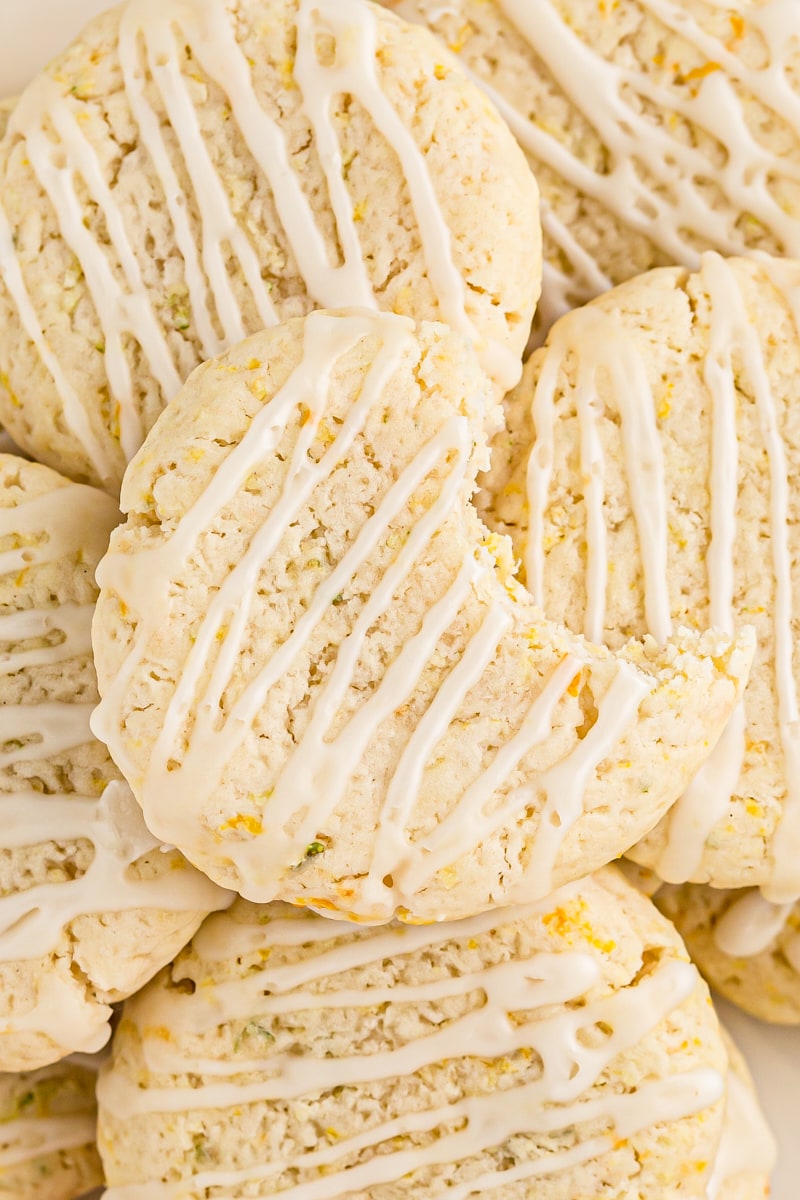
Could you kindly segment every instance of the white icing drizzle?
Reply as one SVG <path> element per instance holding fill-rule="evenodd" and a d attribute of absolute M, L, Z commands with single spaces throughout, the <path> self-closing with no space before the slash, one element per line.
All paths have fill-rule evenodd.
<path fill-rule="evenodd" d="M 14 539 L 18 547 L 0 551 L 0 574 L 18 574 L 21 586 L 26 570 L 54 563 L 98 559 L 119 516 L 115 503 L 102 493 L 84 486 L 71 484 L 0 509 L 0 539 Z M 68 604 L 62 608 L 32 609 L 0 614 L 0 678 L 24 670 L 64 662 L 77 655 L 90 653 L 90 628 L 93 606 Z M 89 720 L 93 704 L 46 701 L 40 703 L 0 704 L 0 769 L 21 761 L 38 761 L 92 741 Z M 64 640 L 44 647 L 29 649 L 26 643 L 61 630 Z"/>
<path fill-rule="evenodd" d="M 107 546 L 110 533 L 121 518 L 115 501 L 95 489 L 79 484 L 69 484 L 24 500 L 14 506 L 0 507 L 0 539 L 12 538 L 19 543 L 17 547 L 0 550 L 0 574 L 19 573 L 30 567 L 55 562 L 69 555 L 78 561 L 98 560 Z"/>
<path fill-rule="evenodd" d="M 67 927 L 79 916 L 135 910 L 205 913 L 229 901 L 225 893 L 176 857 L 176 868 L 151 879 L 131 877 L 130 867 L 161 844 L 147 831 L 138 805 L 126 783 L 110 782 L 100 797 L 68 793 L 44 794 L 7 775 L 5 783 L 15 790 L 0 792 L 0 850 L 17 850 L 51 841 L 68 849 L 83 839 L 90 841 L 94 853 L 83 875 L 44 882 L 0 897 L 0 963 L 14 963 L 42 958 L 56 949 Z M 0 571 L 21 574 L 50 564 L 89 565 L 98 560 L 119 517 L 117 506 L 105 493 L 70 483 L 0 510 L 0 539 L 19 544 L 0 553 Z M 21 672 L 59 666 L 68 671 L 71 660 L 91 654 L 90 628 L 94 605 L 69 603 L 44 609 L 23 609 L 0 614 L 0 679 L 9 679 Z M 108 1039 L 110 1008 L 97 1002 L 69 974 L 64 979 L 54 969 L 39 982 L 37 1001 L 29 1011 L 0 1017 L 0 1034 L 35 1032 L 48 1034 L 60 1046 L 93 1053 Z M 0 703 L 0 769 L 18 762 L 36 763 L 93 742 L 89 721 L 93 704 L 46 700 L 38 703 Z M 46 638 L 53 644 L 31 645 Z"/>
<path fill-rule="evenodd" d="M 63 929 L 78 916 L 94 913 L 109 913 L 135 909 L 161 909 L 171 912 L 206 912 L 227 901 L 223 892 L 188 864 L 153 879 L 132 879 L 128 869 L 144 855 L 157 850 L 161 843 L 147 831 L 138 805 L 126 784 L 111 782 L 98 801 L 78 795 L 44 795 L 32 791 L 0 796 L 0 850 L 36 845 L 44 839 L 70 844 L 82 838 L 91 841 L 95 853 L 85 873 L 75 879 L 45 883 L 0 898 L 0 962 L 37 958 L 50 952 L 58 943 Z"/>
<path fill-rule="evenodd" d="M 795 678 L 792 585 L 792 553 L 788 515 L 789 501 L 789 473 L 786 448 L 778 426 L 777 405 L 772 393 L 757 331 L 750 321 L 734 274 L 719 256 L 710 253 L 703 258 L 703 277 L 709 291 L 712 309 L 725 314 L 730 345 L 737 345 L 752 388 L 767 457 L 769 484 L 770 547 L 775 583 L 773 606 L 773 625 L 775 641 L 775 675 L 780 743 L 783 753 L 787 790 L 771 847 L 773 859 L 771 876 L 764 888 L 766 896 L 774 902 L 794 902 L 798 892 L 798 865 L 800 861 L 800 709 Z M 777 263 L 769 274 L 773 284 L 780 288 L 780 273 Z M 730 530 L 727 540 L 732 550 L 734 535 Z"/>
<path fill-rule="evenodd" d="M 97 156 L 69 105 L 64 102 L 60 83 L 45 74 L 23 93 L 16 110 L 18 127 L 25 130 L 27 155 L 58 216 L 61 235 L 74 254 L 82 270 L 102 328 L 106 369 L 112 394 L 119 406 L 120 442 L 124 455 L 131 457 L 145 436 L 135 404 L 135 385 L 124 350 L 125 336 L 136 336 L 164 395 L 172 396 L 183 382 L 175 367 L 163 333 L 142 280 L 140 268 L 128 240 L 123 213 L 114 200 Z M 105 221 L 110 242 L 119 259 L 125 285 L 115 276 L 99 243 L 85 222 L 85 208 L 78 195 L 75 179 L 79 176 Z M 54 142 L 48 129 L 57 136 Z"/>
<path fill-rule="evenodd" d="M 201 934 L 201 955 L 237 957 L 271 945 L 304 947 L 296 962 L 262 968 L 239 979 L 199 987 L 193 995 L 150 988 L 127 1006 L 126 1016 L 142 1033 L 146 1069 L 159 1076 L 199 1074 L 198 1087 L 140 1087 L 111 1066 L 101 1076 L 97 1091 L 101 1107 L 120 1121 L 147 1114 L 238 1108 L 249 1103 L 294 1100 L 333 1087 L 355 1087 L 379 1080 L 407 1077 L 463 1055 L 465 1046 L 482 1057 L 501 1058 L 529 1049 L 542 1060 L 542 1074 L 534 1081 L 452 1100 L 446 1107 L 413 1110 L 328 1145 L 323 1141 L 299 1156 L 238 1169 L 202 1169 L 183 1182 L 129 1184 L 109 1190 L 109 1200 L 168 1200 L 209 1188 L 232 1189 L 249 1185 L 255 1196 L 267 1194 L 275 1177 L 292 1168 L 320 1174 L 285 1190 L 291 1200 L 325 1200 L 394 1183 L 425 1166 L 460 1162 L 518 1136 L 552 1133 L 593 1119 L 612 1126 L 606 1133 L 449 1189 L 464 1198 L 519 1180 L 542 1178 L 603 1155 L 619 1137 L 629 1137 L 654 1123 L 689 1116 L 717 1100 L 723 1092 L 718 1072 L 703 1068 L 645 1081 L 626 1093 L 589 1092 L 618 1055 L 635 1046 L 693 992 L 698 978 L 692 965 L 670 959 L 625 988 L 575 1004 L 602 981 L 598 961 L 582 951 L 533 952 L 453 977 L 392 987 L 338 986 L 338 975 L 385 959 L 432 950 L 452 939 L 491 938 L 498 926 L 534 920 L 578 892 L 575 884 L 540 904 L 434 927 L 386 927 L 373 932 L 327 921 L 320 931 L 309 917 L 274 918 L 258 929 L 210 920 Z M 181 1049 L 181 1037 L 209 1033 L 223 1021 L 324 1008 L 350 1009 L 357 1022 L 359 1007 L 398 1004 L 430 1005 L 481 992 L 486 1003 L 448 1021 L 433 1021 L 430 1033 L 394 1050 L 364 1052 L 333 1058 L 276 1053 L 232 1063 L 199 1060 Z M 602 1021 L 611 1031 L 602 1044 L 590 1047 L 580 1033 Z M 438 1131 L 439 1136 L 415 1147 L 388 1148 L 391 1140 Z M 383 1145 L 386 1151 L 344 1169 L 337 1164 L 346 1156 Z M 173 1033 L 169 1043 L 145 1031 L 167 1025 Z M 248 1076 L 249 1083 L 233 1082 L 236 1073 Z"/>
<path fill-rule="evenodd" d="M 21 325 L 37 352 L 57 391 L 62 408 L 64 422 L 83 447 L 89 461 L 100 479 L 106 481 L 111 475 L 110 461 L 101 441 L 93 429 L 77 391 L 50 345 L 24 280 L 20 262 L 15 249 L 14 236 L 4 209 L 0 201 L 0 276 L 17 312 Z"/>
<path fill-rule="evenodd" d="M 702 57 L 703 65 L 682 84 L 656 83 L 650 61 L 639 64 L 628 54 L 625 67 L 603 59 L 601 51 L 580 36 L 551 0 L 533 6 L 529 0 L 495 0 L 496 4 L 538 56 L 569 103 L 583 118 L 606 149 L 598 170 L 586 162 L 561 139 L 519 112 L 480 75 L 476 80 L 490 96 L 535 166 L 543 163 L 583 194 L 614 215 L 621 225 L 641 233 L 670 261 L 695 269 L 699 262 L 698 242 L 726 254 L 744 253 L 748 247 L 748 227 L 736 228 L 739 218 L 746 214 L 778 240 L 785 255 L 800 258 L 800 220 L 771 189 L 772 179 L 800 179 L 798 159 L 766 148 L 751 132 L 744 114 L 747 93 L 795 130 L 800 127 L 800 102 L 787 69 L 800 41 L 800 21 L 794 0 L 771 0 L 743 8 L 744 26 L 759 31 L 766 44 L 765 66 L 748 67 L 729 44 L 702 29 L 684 4 L 669 0 L 638 0 L 643 13 L 676 34 Z M 550 264 L 543 290 L 543 308 L 553 319 L 610 286 L 594 258 L 589 240 L 584 243 L 568 221 L 550 206 L 542 226 L 567 262 L 570 274 Z M 431 0 L 407 0 L 391 7 L 408 19 L 434 24 L 447 14 Z M 682 137 L 680 124 L 669 119 L 672 113 L 704 131 L 721 150 L 722 166 L 718 166 L 703 146 Z M 704 195 L 698 182 L 711 178 L 724 195 L 721 202 L 715 188 Z M 596 227 L 586 218 L 590 239 L 596 238 Z M 665 116 L 659 123 L 651 114 L 653 107 Z"/>
<path fill-rule="evenodd" d="M 283 676 L 354 575 L 388 533 L 414 492 L 447 455 L 449 468 L 437 495 L 417 520 L 338 649 L 336 663 L 315 692 L 309 723 L 257 815 L 270 836 L 225 842 L 225 853 L 240 871 L 240 888 L 253 900 L 273 900 L 287 866 L 297 863 L 342 799 L 380 725 L 414 695 L 432 653 L 480 579 L 493 571 L 493 562 L 480 548 L 466 558 L 461 570 L 390 665 L 375 689 L 333 737 L 329 730 L 351 685 L 369 630 L 388 609 L 417 560 L 465 500 L 473 438 L 465 415 L 443 416 L 441 426 L 402 471 L 297 620 L 289 636 L 250 679 L 226 715 L 221 702 L 241 652 L 260 573 L 313 491 L 342 462 L 404 355 L 416 353 L 409 321 L 365 311 L 335 314 L 313 313 L 307 318 L 303 359 L 286 384 L 263 408 L 192 507 L 162 542 L 133 556 L 112 550 L 97 569 L 101 586 L 121 599 L 139 623 L 134 640 L 92 719 L 92 728 L 109 746 L 141 802 L 151 829 L 190 853 L 199 846 L 197 812 L 209 804 L 228 763 L 249 736 L 269 691 Z M 405 828 L 422 791 L 426 766 L 511 626 L 513 610 L 499 587 L 494 600 L 485 603 L 484 617 L 419 722 L 391 776 L 378 820 L 376 861 L 364 886 L 363 919 L 387 919 L 445 863 L 453 861 L 530 804 L 533 787 L 495 812 L 490 805 L 500 780 L 547 732 L 553 710 L 583 661 L 580 651 L 559 666 L 514 737 L 488 764 L 441 827 L 420 845 L 411 845 Z M 127 691 L 154 634 L 169 618 L 168 581 L 194 551 L 199 537 L 265 455 L 275 450 L 301 403 L 306 412 L 280 493 L 242 556 L 211 595 L 144 772 L 129 759 L 119 723 Z M 610 753 L 651 684 L 641 672 L 620 663 L 595 729 L 540 781 L 548 813 L 547 851 L 539 850 L 542 894 L 546 890 L 559 845 L 582 811 L 585 784 L 593 768 Z M 368 334 L 379 335 L 381 345 L 334 441 L 316 463 L 307 454 L 326 411 L 328 383 L 335 362 Z"/>
<path fill-rule="evenodd" d="M 22 1118 L 0 1124 L 0 1169 L 6 1169 L 52 1153 L 94 1145 L 96 1133 L 96 1120 L 93 1112 L 56 1117 L 35 1118 Z"/>
<path fill-rule="evenodd" d="M 580 429 L 580 451 L 587 535 L 586 611 L 583 631 L 590 640 L 600 643 L 604 637 L 608 577 L 602 455 L 599 426 L 604 406 L 598 392 L 598 376 L 606 371 L 620 419 L 620 431 L 631 507 L 635 521 L 644 574 L 645 615 L 649 631 L 662 644 L 672 634 L 667 583 L 667 528 L 663 457 L 656 418 L 656 407 L 642 358 L 613 313 L 590 307 L 569 313 L 553 328 L 531 405 L 536 441 L 529 457 L 527 479 L 529 530 L 525 553 L 526 583 L 538 604 L 543 604 L 545 567 L 544 520 L 552 475 L 556 416 L 555 395 L 560 386 L 574 394 Z M 561 376 L 562 367 L 571 353 L 577 358 L 577 378 L 573 389 Z"/>
<path fill-rule="evenodd" d="M 30 650 L 0 649 L 0 676 L 32 667 L 65 661 L 75 657 L 91 653 L 91 621 L 95 605 L 79 605 L 66 603 L 50 609 L 28 609 L 0 616 L 0 646 L 17 644 L 27 640 L 42 639 L 56 630 L 63 634 L 63 639 L 55 645 Z"/>
<path fill-rule="evenodd" d="M 794 905 L 790 903 L 780 905 L 769 902 L 759 889 L 748 889 L 727 909 L 714 928 L 714 942 L 723 953 L 736 957 L 753 957 L 765 951 L 783 932 Z"/>
<path fill-rule="evenodd" d="M 90 1110 L 59 1115 L 42 1115 L 22 1116 L 0 1122 L 0 1171 L 58 1152 L 93 1146 L 96 1139 L 96 1112 L 93 1102 Z M 51 1081 L 69 1080 L 74 1066 L 97 1072 L 100 1064 L 96 1056 L 76 1055 L 66 1060 L 34 1072 L 25 1072 L 19 1076 L 20 1081 L 32 1090 Z"/>
<path fill-rule="evenodd" d="M 738 785 L 745 755 L 746 714 L 744 700 L 738 704 L 711 753 L 668 814 L 665 841 L 654 868 L 662 880 L 669 883 L 680 883 L 692 878 L 700 867 L 705 843 L 719 821 L 723 819 Z"/>
<path fill-rule="evenodd" d="M 467 313 L 468 288 L 453 259 L 451 235 L 422 150 L 382 89 L 377 62 L 380 31 L 378 10 L 360 0 L 299 0 L 296 16 L 297 48 L 294 77 L 324 170 L 343 262 L 331 264 L 330 250 L 292 162 L 285 133 L 263 108 L 227 8 L 197 0 L 129 0 L 120 18 L 118 53 L 127 102 L 165 199 L 177 249 L 182 257 L 189 304 L 203 352 L 207 358 L 243 338 L 248 330 L 231 279 L 240 270 L 264 326 L 279 320 L 256 250 L 232 210 L 229 194 L 206 142 L 181 63 L 185 46 L 209 78 L 222 89 L 250 153 L 268 183 L 289 248 L 312 302 L 323 307 L 377 304 L 361 246 L 358 221 L 342 170 L 342 156 L 332 116 L 333 100 L 343 92 L 356 97 L 400 162 L 417 225 L 427 274 L 443 320 L 475 341 L 487 370 L 505 391 L 519 379 L 520 361 L 506 346 L 481 336 Z M 57 216 L 61 235 L 80 266 L 102 328 L 105 366 L 111 394 L 118 408 L 120 446 L 129 460 L 143 439 L 137 380 L 132 375 L 125 344 L 136 342 L 166 401 L 176 393 L 182 381 L 170 342 L 143 277 L 114 187 L 107 182 L 96 151 L 76 115 L 75 103 L 54 77 L 44 74 L 25 91 L 10 120 L 9 135 L 24 138 L 27 157 Z M 0 274 L 63 404 L 65 422 L 104 482 L 114 474 L 111 458 L 94 432 L 66 370 L 55 359 L 27 289 L 8 220 L 0 205 Z M 162 101 L 188 177 L 192 195 L 185 194 L 146 85 L 145 67 Z M 86 225 L 78 181 L 104 221 L 110 246 L 107 250 Z M 320 33 L 330 34 L 337 44 L 333 63 L 320 63 L 315 46 Z M 199 248 L 189 218 L 190 202 L 198 208 Z M 212 307 L 222 329 L 215 331 Z M 112 269 L 109 251 L 120 265 Z"/>
<path fill-rule="evenodd" d="M 767 1124 L 756 1095 L 750 1086 L 733 1070 L 729 1069 L 726 1080 L 725 1117 L 721 1141 L 707 1190 L 707 1200 L 718 1200 L 724 1185 L 740 1176 L 753 1175 L 767 1176 L 775 1165 L 777 1150 L 775 1139 Z"/>
<path fill-rule="evenodd" d="M 531 406 L 535 437 L 527 468 L 529 527 L 525 558 L 528 585 L 539 603 L 545 603 L 545 524 L 555 456 L 556 395 L 560 390 L 574 401 L 579 426 L 581 471 L 587 540 L 585 634 L 596 641 L 604 639 L 608 560 L 602 445 L 598 429 L 603 410 L 597 399 L 597 374 L 607 372 L 614 404 L 619 413 L 624 466 L 644 576 L 645 627 L 660 641 L 669 634 L 667 486 L 665 482 L 653 394 L 646 377 L 644 360 L 615 312 L 588 307 L 565 316 L 552 330 Z M 737 533 L 738 475 L 737 398 L 732 357 L 735 348 L 752 389 L 769 470 L 769 521 L 774 579 L 775 680 L 787 792 L 771 848 L 774 861 L 766 891 L 779 904 L 797 898 L 800 855 L 800 721 L 793 660 L 792 559 L 788 518 L 789 467 L 758 334 L 750 321 L 734 270 L 716 252 L 709 252 L 702 256 L 700 278 L 709 298 L 710 332 L 703 372 L 711 409 L 710 475 L 710 539 L 706 558 L 709 594 L 709 624 L 729 633 L 734 629 L 734 552 Z M 745 755 L 746 710 L 742 702 L 735 711 L 709 759 L 671 811 L 667 825 L 667 840 L 654 869 L 666 882 L 685 882 L 697 873 L 708 836 L 726 812 L 737 787 Z M 800 328 L 798 293 L 774 262 L 768 276 L 787 301 Z M 562 368 L 569 357 L 576 382 L 565 381 Z"/>
<path fill-rule="evenodd" d="M 539 332 L 536 344 L 541 344 L 551 325 L 580 302 L 610 289 L 614 283 L 600 268 L 588 252 L 582 247 L 569 227 L 561 222 L 545 199 L 540 199 L 540 218 L 544 237 L 550 239 L 569 262 L 572 276 L 545 259 L 543 266 L 542 294 L 537 307 L 537 320 Z M 517 139 L 521 140 L 516 127 L 521 119 L 506 105 L 504 115 Z"/>
<path fill-rule="evenodd" d="M 736 420 L 737 402 L 731 354 L 735 341 L 725 296 L 738 285 L 721 258 L 711 253 L 702 256 L 701 276 L 711 298 L 709 342 L 703 365 L 703 376 L 711 404 L 711 461 L 709 485 L 710 517 L 710 539 L 706 557 L 709 593 L 709 624 L 731 633 L 734 626 L 734 553 L 737 523 L 739 457 Z M 712 753 L 669 814 L 666 842 L 654 869 L 667 882 L 682 882 L 692 878 L 700 867 L 705 843 L 715 826 L 723 818 L 737 786 L 745 757 L 747 719 L 744 699 L 736 708 Z"/>

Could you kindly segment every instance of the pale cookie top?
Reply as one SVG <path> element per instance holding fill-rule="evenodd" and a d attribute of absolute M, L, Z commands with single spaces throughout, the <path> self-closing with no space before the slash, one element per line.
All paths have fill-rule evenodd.
<path fill-rule="evenodd" d="M 126 1005 L 100 1085 L 98 1142 L 110 1187 L 107 1200 L 186 1200 L 211 1194 L 224 1198 L 279 1195 L 287 1200 L 332 1200 L 351 1195 L 383 1200 L 399 1196 L 565 1200 L 579 1196 L 665 1196 L 658 1183 L 669 1176 L 673 1196 L 702 1198 L 720 1135 L 725 1055 L 708 992 L 670 925 L 611 869 L 532 904 L 442 925 L 357 928 L 280 905 L 262 908 L 239 900 L 225 916 L 210 918 L 176 962 Z"/>
<path fill-rule="evenodd" d="M 97 1110 L 95 1092 L 99 1056 L 76 1055 L 59 1063 L 32 1072 L 0 1073 L 0 1196 L 7 1200 L 75 1200 L 103 1182 L 102 1169 L 96 1148 Z"/>
<path fill-rule="evenodd" d="M 657 906 L 676 924 L 692 955 L 707 979 L 725 997 L 755 1016 L 775 1024 L 800 1025 L 800 902 L 780 905 L 768 902 L 757 889 L 729 890 L 687 884 L 680 886 L 663 886 L 656 895 Z"/>
<path fill-rule="evenodd" d="M 568 309 L 644 270 L 677 262 L 696 270 L 699 252 L 710 247 L 730 256 L 751 249 L 800 257 L 800 7 L 790 0 L 729 0 L 724 4 L 702 0 L 453 0 L 384 0 L 385 6 L 436 31 L 495 102 L 527 154 L 541 188 L 545 267 L 541 312 L 545 327 Z"/>
<path fill-rule="evenodd" d="M 143 806 L 148 825 L 213 877 L 255 900 L 288 899 L 370 920 L 459 916 L 546 891 L 617 856 L 675 799 L 726 721 L 750 664 L 751 641 L 681 635 L 662 652 L 651 641 L 614 656 L 546 620 L 514 579 L 509 543 L 482 526 L 470 502 L 478 469 L 485 465 L 491 390 L 468 343 L 447 328 L 391 315 L 350 310 L 318 313 L 255 336 L 197 371 L 160 419 L 126 473 L 121 504 L 128 515 L 97 572 L 102 591 L 93 628 L 102 702 L 92 720 Z"/>
<path fill-rule="evenodd" d="M 670 815 L 633 854 L 671 883 L 690 879 L 726 888 L 760 883 L 776 901 L 785 902 L 800 894 L 800 663 L 795 649 L 800 628 L 800 503 L 793 483 L 800 469 L 800 411 L 795 398 L 800 360 L 800 264 L 791 260 L 726 260 L 709 251 L 696 275 L 677 268 L 657 270 L 621 286 L 554 325 L 545 347 L 532 357 L 524 380 L 507 403 L 512 432 L 499 435 L 485 498 L 491 524 L 512 534 L 529 589 L 551 615 L 613 647 L 646 631 L 663 641 L 675 624 L 730 629 L 747 622 L 755 627 L 759 644 L 749 687 L 711 762 Z"/>
<path fill-rule="evenodd" d="M 20 445 L 69 475 L 117 489 L 125 465 L 162 408 L 196 364 L 257 330 L 315 307 L 357 304 L 443 320 L 474 340 L 500 395 L 518 379 L 541 272 L 537 189 L 526 160 L 492 106 L 427 32 L 408 25 L 364 0 L 239 0 L 230 4 L 191 0 L 133 0 L 99 18 L 25 91 L 16 106 L 0 156 L 0 416 Z"/>
<path fill-rule="evenodd" d="M 88 720 L 98 697 L 89 634 L 97 591 L 93 571 L 120 516 L 115 503 L 103 493 L 60 477 L 48 468 L 8 455 L 0 455 L 0 1070 L 42 1065 L 73 1050 L 96 1051 L 108 1037 L 109 1002 L 130 993 L 184 943 L 205 913 L 225 902 L 224 896 L 175 852 L 166 853 L 145 827 L 139 809 L 103 746 L 92 735 Z"/>

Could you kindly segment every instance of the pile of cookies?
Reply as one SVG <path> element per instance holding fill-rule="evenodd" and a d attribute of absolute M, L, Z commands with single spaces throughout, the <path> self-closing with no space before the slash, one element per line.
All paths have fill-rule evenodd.
<path fill-rule="evenodd" d="M 792 408 L 800 349 L 800 16 L 782 4 L 554 0 L 130 0 L 100 17 L 13 102 L 0 146 L 0 419 L 14 443 L 0 458 L 0 872 L 0 1195 L 71 1200 L 104 1181 L 108 1200 L 395 1200 L 413 1198 L 752 1200 L 766 1196 L 774 1150 L 743 1062 L 720 1028 L 704 980 L 767 1021 L 800 1022 L 800 600 L 800 419 Z"/>

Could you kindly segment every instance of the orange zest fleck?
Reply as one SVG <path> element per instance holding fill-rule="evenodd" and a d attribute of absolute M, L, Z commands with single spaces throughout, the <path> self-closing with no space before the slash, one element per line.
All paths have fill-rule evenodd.
<path fill-rule="evenodd" d="M 258 836 L 264 832 L 262 823 L 257 817 L 247 814 L 238 813 L 220 826 L 220 832 L 228 829 L 232 829 L 245 832 L 253 836 Z"/>
<path fill-rule="evenodd" d="M 744 18 L 739 14 L 730 14 L 729 19 L 732 29 L 734 39 L 738 40 L 744 36 L 745 28 L 746 28 Z"/>

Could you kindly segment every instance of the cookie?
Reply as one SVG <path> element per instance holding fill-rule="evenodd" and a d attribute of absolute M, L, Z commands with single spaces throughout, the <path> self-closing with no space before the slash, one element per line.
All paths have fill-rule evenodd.
<path fill-rule="evenodd" d="M 99 1085 L 98 1143 L 109 1185 L 107 1200 L 190 1200 L 212 1193 L 221 1199 L 247 1195 L 384 1200 L 401 1196 L 500 1195 L 506 1200 L 570 1200 L 577 1196 L 659 1196 L 702 1197 L 721 1130 L 724 1052 L 709 996 L 673 928 L 611 868 L 534 904 L 443 925 L 363 928 L 323 919 L 284 905 L 258 906 L 239 900 L 225 916 L 210 918 L 187 949 L 126 1007 Z"/>
<path fill-rule="evenodd" d="M 800 467 L 800 413 L 795 402 L 795 375 L 800 366 L 800 264 L 791 260 L 727 260 L 709 251 L 697 273 L 667 267 L 632 280 L 558 322 L 507 405 L 511 432 L 499 437 L 482 507 L 492 527 L 511 533 L 528 588 L 551 616 L 613 647 L 648 631 L 662 641 L 675 624 L 730 629 L 747 622 L 757 630 L 756 658 L 744 700 L 707 767 L 668 816 L 631 854 L 670 882 L 708 882 L 717 887 L 763 886 L 781 903 L 800 895 L 800 747 L 798 718 L 797 599 L 800 577 L 800 512 L 793 481 Z"/>
<path fill-rule="evenodd" d="M 769 1176 L 776 1160 L 776 1143 L 760 1105 L 753 1081 L 744 1058 L 724 1027 L 721 1031 L 729 1060 L 729 1067 L 726 1076 L 725 1112 L 721 1139 L 708 1189 L 708 1200 L 767 1200 L 770 1194 Z"/>
<path fill-rule="evenodd" d="M 287 899 L 366 920 L 454 918 L 545 892 L 614 858 L 658 819 L 705 756 L 736 701 L 752 650 L 748 640 L 681 636 L 662 652 L 651 643 L 631 645 L 617 658 L 547 621 L 514 579 L 509 544 L 482 526 L 470 501 L 478 468 L 484 465 L 492 391 L 468 343 L 445 327 L 362 310 L 317 313 L 255 336 L 199 369 L 162 416 L 126 473 L 122 502 L 127 515 L 98 571 L 101 592 L 93 632 L 102 701 L 92 723 L 132 786 L 150 828 L 218 881 L 255 900 Z"/>
<path fill-rule="evenodd" d="M 16 97 L 11 97 L 0 100 L 0 138 L 2 138 L 6 128 L 17 99 Z"/>
<path fill-rule="evenodd" d="M 800 904 L 773 905 L 757 889 L 727 890 L 687 884 L 680 886 L 663 886 L 656 894 L 656 904 L 676 925 L 703 974 L 718 992 L 749 1013 L 771 1023 L 789 1025 L 800 1025 Z"/>
<path fill-rule="evenodd" d="M 800 141 L 796 76 L 800 37 L 800 9 L 777 0 L 698 5 L 691 0 L 617 0 L 590 5 L 581 0 L 451 0 L 383 0 L 384 6 L 435 31 L 497 105 L 526 152 L 541 189 L 545 268 L 540 317 L 545 330 L 558 316 L 627 278 L 661 265 L 682 264 L 694 270 L 705 248 L 733 256 L 749 250 L 800 257 Z"/>
<path fill-rule="evenodd" d="M 70 482 L 47 468 L 5 454 L 0 459 L 0 1071 L 28 1070 L 54 1061 L 74 1050 L 97 1051 L 109 1037 L 110 1004 L 135 991 L 185 944 L 206 914 L 228 900 L 174 850 L 166 852 L 145 827 L 139 809 L 102 744 L 91 735 L 88 718 L 98 698 L 89 631 L 97 592 L 93 573 L 119 515 L 115 502 L 102 492 Z"/>
<path fill-rule="evenodd" d="M 103 1182 L 102 1169 L 96 1147 L 96 1077 L 99 1064 L 94 1057 L 76 1056 L 34 1072 L 0 1073 L 0 1196 L 12 1200 L 75 1200 Z"/>
<path fill-rule="evenodd" d="M 0 419 L 25 450 L 74 478 L 117 490 L 124 467 L 160 411 L 196 365 L 253 332 L 316 307 L 358 304 L 444 321 L 475 339 L 499 395 L 517 380 L 541 274 L 538 192 L 524 156 L 494 109 L 429 35 L 362 0 L 248 0 L 209 5 L 206 0 L 133 0 L 99 18 L 21 95 L 0 154 Z"/>

